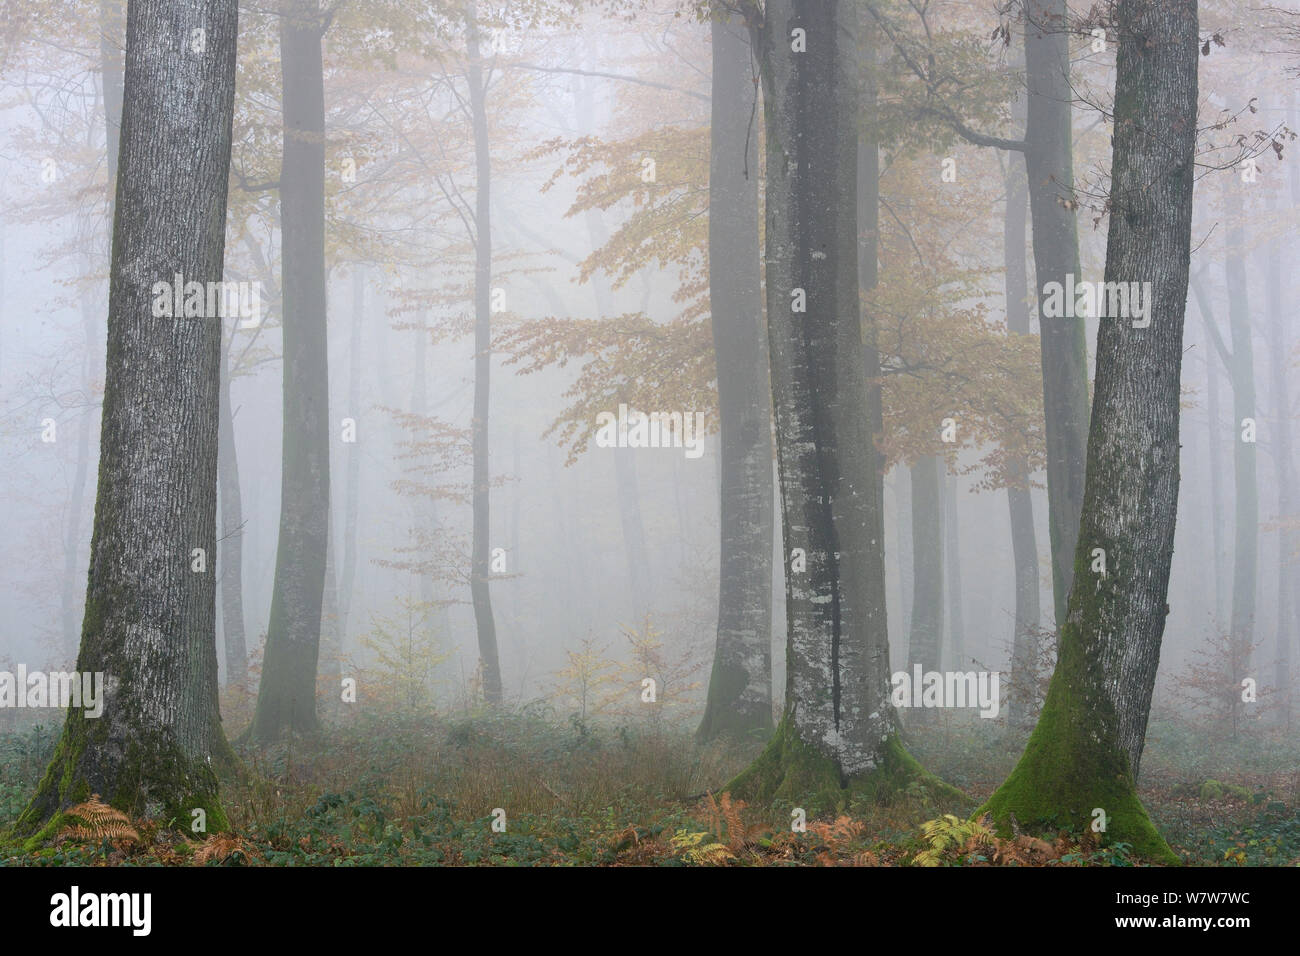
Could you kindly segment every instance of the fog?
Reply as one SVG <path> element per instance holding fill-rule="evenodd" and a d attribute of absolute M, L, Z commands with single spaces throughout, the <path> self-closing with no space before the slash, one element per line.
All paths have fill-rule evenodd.
<path fill-rule="evenodd" d="M 323 30 L 324 314 L 328 408 L 306 395 L 302 423 L 286 418 L 286 231 L 289 180 L 317 175 L 288 166 L 284 100 L 296 82 L 311 92 L 310 65 L 282 63 L 275 8 L 241 4 L 223 278 L 245 289 L 243 315 L 178 320 L 224 323 L 221 345 L 233 440 L 221 433 L 216 549 L 191 570 L 214 576 L 215 642 L 225 733 L 233 738 L 251 719 L 276 595 L 277 561 L 296 562 L 281 510 L 309 493 L 284 466 L 328 428 L 328 467 L 302 466 L 328 487 L 328 547 L 301 551 L 326 561 L 316 677 L 326 724 L 356 719 L 336 682 L 361 680 L 361 707 L 401 707 L 413 692 L 437 714 L 472 714 L 485 703 L 482 623 L 473 602 L 476 391 L 488 403 L 484 551 L 504 707 L 566 719 L 578 709 L 624 720 L 652 675 L 669 724 L 693 732 L 705 712 L 720 617 L 722 444 L 710 306 L 710 123 L 725 112 L 743 133 L 762 228 L 772 229 L 769 137 L 756 52 L 734 103 L 713 104 L 711 22 L 679 3 L 478 4 L 480 53 L 467 52 L 462 10 L 386 0 L 342 5 Z M 1025 23 L 985 2 L 877 5 L 870 141 L 878 184 L 878 292 L 863 280 L 864 315 L 875 317 L 883 411 L 883 545 L 889 673 L 924 667 L 1002 674 L 1004 702 L 1012 679 L 1019 602 L 1007 462 L 1026 460 L 1038 617 L 1020 624 L 1050 657 L 1056 616 L 1043 403 L 1058 387 L 1037 356 L 1046 296 L 1025 186 L 1024 150 L 990 148 L 966 133 L 1017 141 L 1025 136 Z M 1300 614 L 1296 591 L 1300 514 L 1296 485 L 1297 272 L 1292 266 L 1300 198 L 1297 7 L 1247 8 L 1202 2 L 1189 290 L 1183 323 L 1176 529 L 1151 715 L 1248 728 L 1290 726 Z M 0 67 L 0 383 L 0 668 L 72 670 L 81 647 L 101 451 L 113 207 L 124 36 L 106 4 L 55 3 L 50 22 L 15 20 Z M 1079 282 L 1102 282 L 1107 267 L 1117 27 L 1078 13 L 1068 33 L 1074 183 L 1050 185 L 1077 233 Z M 774 723 L 787 711 L 787 582 L 799 543 L 782 541 L 782 474 L 772 454 L 770 675 Z M 658 447 L 609 447 L 600 426 L 621 408 L 703 424 L 703 435 L 662 430 Z M 1195 702 L 1196 681 L 1226 659 L 1225 640 L 1236 650 L 1225 681 L 1259 688 L 1227 717 Z M 573 667 L 584 652 L 623 668 L 612 692 L 575 697 Z M 1010 270 L 1025 274 L 1030 345 L 1012 353 L 1014 295 Z M 911 58 L 928 34 L 941 54 L 928 94 Z M 1084 327 L 1091 384 L 1102 317 L 1068 315 Z M 322 322 L 305 328 L 299 382 L 320 385 L 308 346 Z M 941 627 L 938 657 L 917 658 L 917 628 Z M 485 314 L 490 325 L 489 386 L 475 365 Z M 1103 565 L 1097 575 L 1159 576 L 1153 569 Z M 938 469 L 937 497 L 917 482 L 925 468 Z M 229 673 L 236 658 L 252 667 L 245 687 Z M 417 691 L 398 686 L 418 660 Z"/>

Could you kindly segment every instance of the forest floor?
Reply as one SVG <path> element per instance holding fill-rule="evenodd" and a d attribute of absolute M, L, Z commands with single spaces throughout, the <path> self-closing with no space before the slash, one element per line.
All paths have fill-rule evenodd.
<path fill-rule="evenodd" d="M 716 865 L 1134 865 L 1124 845 L 1098 846 L 1091 833 L 1000 839 L 965 818 L 1010 772 L 1024 744 L 997 721 L 948 719 L 907 733 L 906 744 L 925 766 L 970 795 L 967 805 L 936 806 L 906 792 L 887 805 L 853 805 L 808 817 L 804 832 L 792 832 L 792 807 L 749 807 L 718 791 L 760 751 L 758 742 L 698 747 L 687 732 L 658 726 L 605 724 L 527 711 L 504 715 L 380 715 L 331 726 L 319 741 L 290 740 L 269 751 L 244 751 L 245 775 L 224 782 L 222 796 L 234 833 L 190 840 L 151 821 L 122 821 L 131 835 L 90 841 L 67 836 L 32 854 L 0 853 L 0 865 Z M 1143 761 L 1140 795 L 1159 831 L 1186 862 L 1198 865 L 1263 866 L 1300 864 L 1300 744 L 1294 736 L 1257 729 L 1217 737 L 1202 727 L 1154 716 Z M 47 765 L 58 729 L 46 725 L 0 731 L 0 831 L 14 821 Z"/>

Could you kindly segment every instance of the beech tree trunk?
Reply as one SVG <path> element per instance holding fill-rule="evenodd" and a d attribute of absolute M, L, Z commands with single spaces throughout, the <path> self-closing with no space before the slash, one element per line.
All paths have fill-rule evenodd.
<path fill-rule="evenodd" d="M 221 608 L 227 683 L 242 688 L 247 687 L 248 669 L 242 583 L 243 553 L 243 510 L 230 390 L 229 354 L 228 346 L 222 350 L 221 365 L 219 424 L 219 493 L 221 528 L 220 560 L 222 601 Z"/>
<path fill-rule="evenodd" d="M 913 595 L 908 665 L 921 664 L 925 671 L 940 669 L 942 661 L 942 641 L 944 621 L 943 592 L 943 498 L 941 490 L 943 462 L 938 456 L 926 456 L 919 459 L 910 467 L 911 485 L 911 517 L 913 560 Z M 921 718 L 926 711 L 920 711 L 916 716 Z"/>
<path fill-rule="evenodd" d="M 697 735 L 707 740 L 724 733 L 769 732 L 772 727 L 771 652 L 773 510 L 772 451 L 768 349 L 760 296 L 757 137 L 749 128 L 748 112 L 738 107 L 759 94 L 753 83 L 748 30 L 739 18 L 714 19 L 711 26 L 713 58 L 711 156 L 709 208 L 709 278 L 711 318 L 716 360 L 720 422 L 720 569 L 717 641 L 705 713 Z"/>
<path fill-rule="evenodd" d="M 105 699 L 102 716 L 86 717 L 83 707 L 70 708 L 49 769 L 15 827 L 15 835 L 41 839 L 58 827 L 60 811 L 95 794 L 127 813 L 169 819 L 188 830 L 200 809 L 208 833 L 227 828 L 210 759 L 227 749 L 216 715 L 215 577 L 210 561 L 215 549 L 219 377 L 221 326 L 219 319 L 153 317 L 154 285 L 181 273 L 186 282 L 221 281 L 234 93 L 237 10 L 236 0 L 135 0 L 128 9 L 124 99 L 114 223 L 100 471 L 78 671 L 104 673 Z M 192 30 L 205 30 L 206 54 L 196 57 L 189 48 Z"/>
<path fill-rule="evenodd" d="M 475 264 L 475 367 L 472 435 L 473 455 L 471 594 L 477 629 L 483 697 L 490 706 L 500 705 L 502 698 L 502 681 L 489 583 L 490 527 L 489 409 L 491 358 L 491 313 L 490 309 L 492 252 L 491 248 L 490 201 L 491 169 L 484 83 L 475 4 L 469 3 L 466 13 L 469 97 L 472 118 L 476 161 Z"/>
<path fill-rule="evenodd" d="M 251 734 L 263 743 L 278 738 L 286 728 L 308 735 L 317 732 L 316 691 L 329 519 L 329 443 L 330 437 L 324 248 L 324 92 L 321 42 L 324 28 L 319 0 L 285 0 L 280 22 L 284 138 L 280 188 L 282 243 L 283 347 L 283 461 L 279 531 L 273 594 L 257 706 Z"/>
<path fill-rule="evenodd" d="M 338 602 L 339 632 L 341 641 L 346 643 L 350 613 L 355 597 L 357 554 L 357 538 L 360 490 L 360 443 L 366 439 L 359 434 L 357 443 L 347 446 L 347 459 L 345 472 L 344 523 Z M 363 418 L 361 408 L 361 373 L 363 353 L 362 331 L 365 314 L 365 271 L 363 266 L 354 263 L 351 280 L 352 288 L 352 309 L 349 345 L 349 366 L 347 415 L 360 423 Z"/>
<path fill-rule="evenodd" d="M 947 657 L 951 667 L 959 670 L 964 668 L 966 654 L 962 598 L 957 482 L 955 475 L 945 469 L 944 486 L 945 589 L 947 598 L 949 649 Z"/>
<path fill-rule="evenodd" d="M 1000 828 L 1060 826 L 1083 830 L 1105 814 L 1105 840 L 1129 842 L 1139 855 L 1171 862 L 1177 860 L 1147 818 L 1135 790 L 1168 605 L 1166 601 L 1178 498 L 1180 379 L 1190 243 L 1197 105 L 1198 31 L 1196 0 L 1119 0 L 1115 8 L 1118 48 L 1106 282 L 1151 282 L 1149 326 L 1135 329 L 1130 318 L 1101 319 L 1085 493 L 1068 614 L 1061 635 L 1061 652 L 1043 711 L 1017 767 L 979 812 L 990 811 Z M 1105 553 L 1106 573 L 1094 573 L 1095 548 Z"/>
<path fill-rule="evenodd" d="M 1272 444 L 1279 519 L 1277 562 L 1278 573 L 1277 610 L 1274 655 L 1274 689 L 1278 696 L 1274 724 L 1290 729 L 1293 715 L 1293 690 L 1291 678 L 1291 648 L 1295 624 L 1295 608 L 1294 575 L 1289 572 L 1300 549 L 1300 536 L 1289 521 L 1295 509 L 1293 464 L 1291 403 L 1286 369 L 1288 352 L 1283 315 L 1287 307 L 1282 294 L 1282 273 L 1279 240 L 1274 239 L 1268 246 L 1266 264 L 1266 288 L 1271 318 L 1269 352 L 1270 385 L 1275 434 Z"/>
<path fill-rule="evenodd" d="M 1082 279 L 1074 211 L 1065 204 L 1073 199 L 1072 132 L 1072 101 L 1075 95 L 1070 82 L 1068 7 L 1066 0 L 1025 0 L 1025 57 L 1027 92 L 1025 154 L 1031 214 L 1034 261 L 1040 303 L 1047 283 L 1065 283 L 1067 274 Z M 1055 616 L 1058 629 L 1065 617 L 1081 511 L 1089 423 L 1086 324 L 1084 318 L 1042 318 L 1040 309 L 1040 338 L 1044 399 L 1050 545 L 1051 549 Z"/>
<path fill-rule="evenodd" d="M 1234 547 L 1230 641 L 1233 667 L 1232 684 L 1237 687 L 1249 673 L 1257 603 L 1259 506 L 1258 502 L 1256 436 L 1245 436 L 1247 418 L 1258 426 L 1252 338 L 1246 274 L 1242 218 L 1238 201 L 1228 184 L 1226 195 L 1229 205 L 1225 267 L 1231 346 L 1229 369 L 1233 392 Z M 1241 708 L 1239 697 L 1235 697 L 1232 714 L 1233 732 L 1237 731 Z M 1237 177 L 1230 177 L 1229 183 L 1241 184 Z"/>
<path fill-rule="evenodd" d="M 768 0 L 762 22 L 750 23 L 761 64 L 766 128 L 766 296 L 785 555 L 803 554 L 807 566 L 786 561 L 787 670 L 784 718 L 765 753 L 729 786 L 733 794 L 756 799 L 807 799 L 817 793 L 836 792 L 877 771 L 914 764 L 897 743 L 895 714 L 889 698 L 889 654 L 886 621 L 880 479 L 869 421 L 859 288 L 857 211 L 860 8 L 840 0 Z"/>
<path fill-rule="evenodd" d="M 1011 462 L 1007 491 L 1015 580 L 1015 610 L 1012 655 L 1012 690 L 1008 706 L 1008 720 L 1012 727 L 1024 729 L 1030 726 L 1035 715 L 1033 695 L 1037 677 L 1038 631 L 1041 617 L 1038 554 L 1027 459 L 1022 455 Z M 1026 262 L 1026 219 L 1028 200 L 1027 182 L 1020 158 L 1012 153 L 1008 155 L 1006 215 L 1004 229 L 1005 294 L 1008 334 L 1025 335 L 1030 333 L 1029 292 Z"/>

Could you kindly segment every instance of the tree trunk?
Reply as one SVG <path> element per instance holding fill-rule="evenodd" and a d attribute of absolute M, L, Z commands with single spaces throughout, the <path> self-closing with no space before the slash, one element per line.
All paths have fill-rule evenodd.
<path fill-rule="evenodd" d="M 221 533 L 220 559 L 222 602 L 221 606 L 227 683 L 242 689 L 247 687 L 248 671 L 242 581 L 243 551 L 243 511 L 230 390 L 229 352 L 223 348 L 221 360 L 221 377 L 219 401 L 219 456 L 218 460 Z"/>
<path fill-rule="evenodd" d="M 1273 456 L 1278 498 L 1278 542 L 1277 563 L 1278 575 L 1274 689 L 1278 696 L 1274 724 L 1290 730 L 1293 713 L 1293 689 L 1291 679 L 1291 647 L 1295 615 L 1295 593 L 1288 572 L 1300 547 L 1300 536 L 1289 522 L 1295 509 L 1293 485 L 1291 404 L 1286 370 L 1288 351 L 1283 316 L 1287 308 L 1282 293 L 1282 277 L 1279 241 L 1275 239 L 1268 244 L 1266 264 L 1266 288 L 1271 318 L 1269 352 L 1270 386 L 1275 425 Z"/>
<path fill-rule="evenodd" d="M 752 83 L 750 44 L 747 29 L 739 18 L 713 20 L 712 132 L 709 209 L 709 286 L 720 417 L 720 567 L 717 641 L 705 713 L 697 735 L 709 740 L 723 733 L 770 732 L 772 726 L 771 643 L 773 507 L 772 454 L 768 352 L 760 295 L 757 140 L 748 127 L 748 112 L 738 106 L 759 93 Z"/>
<path fill-rule="evenodd" d="M 1208 460 L 1210 475 L 1211 509 L 1211 523 L 1215 573 L 1214 593 L 1215 605 L 1215 627 L 1222 627 L 1227 619 L 1227 604 L 1225 583 L 1228 579 L 1224 557 L 1226 550 L 1223 539 L 1224 507 L 1223 474 L 1220 431 L 1221 423 L 1218 365 L 1218 358 L 1207 350 L 1206 361 L 1208 426 L 1207 430 Z M 1200 311 L 1203 323 L 1213 322 L 1212 318 L 1202 307 Z"/>
<path fill-rule="evenodd" d="M 188 282 L 221 280 L 234 92 L 237 7 L 235 0 L 140 0 L 130 5 L 125 62 L 124 102 L 110 287 L 100 471 L 78 672 L 104 674 L 104 707 L 100 717 L 86 717 L 83 707 L 70 707 L 51 765 L 13 831 L 19 836 L 49 837 L 60 825 L 60 811 L 97 793 L 124 812 L 169 820 L 189 829 L 201 809 L 208 833 L 227 828 L 210 759 L 226 748 L 216 714 L 215 586 L 211 567 L 198 572 L 194 548 L 211 557 L 215 546 L 219 376 L 221 329 L 219 319 L 154 317 L 154 283 L 171 282 L 178 271 Z M 195 29 L 205 29 L 206 56 L 192 55 L 189 39 Z"/>
<path fill-rule="evenodd" d="M 728 787 L 745 799 L 795 799 L 802 805 L 842 801 L 845 787 L 862 787 L 879 796 L 883 782 L 920 770 L 896 739 L 897 719 L 889 698 L 889 652 L 886 626 L 883 545 L 879 516 L 880 488 L 869 421 L 858 269 L 857 162 L 859 106 L 858 7 L 840 0 L 768 0 L 763 24 L 753 23 L 753 41 L 761 62 L 766 126 L 766 288 L 772 388 L 776 425 L 785 553 L 806 555 L 806 571 L 786 561 L 787 669 L 784 719 L 763 755 Z M 791 49 L 806 42 L 806 53 Z"/>
<path fill-rule="evenodd" d="M 1000 828 L 1062 826 L 1081 831 L 1105 817 L 1104 840 L 1128 842 L 1140 856 L 1177 861 L 1146 816 L 1135 789 L 1168 605 L 1166 601 L 1178 498 L 1180 378 L 1190 242 L 1197 102 L 1198 28 L 1195 0 L 1119 0 L 1115 8 L 1118 36 L 1112 175 L 1105 281 L 1151 282 L 1149 326 L 1135 329 L 1128 318 L 1103 318 L 1099 326 L 1096 377 L 1084 502 L 1068 616 L 1061 634 L 1060 657 L 1042 714 L 1017 767 L 980 812 L 989 811 Z M 1093 572 L 1096 548 L 1105 552 L 1105 574 Z"/>
<path fill-rule="evenodd" d="M 330 438 L 324 249 L 324 102 L 322 48 L 323 21 L 318 0 L 287 0 L 280 21 L 284 135 L 280 193 L 282 240 L 283 348 L 283 462 L 279 535 L 272 602 L 257 706 L 251 733 L 258 741 L 273 741 L 287 728 L 310 735 L 318 729 L 315 701 L 329 518 L 329 442 Z"/>
<path fill-rule="evenodd" d="M 114 188 L 117 178 L 123 87 L 122 42 L 126 33 L 122 0 L 101 0 L 99 7 L 100 65 L 107 167 L 108 196 L 107 211 L 110 227 L 114 216 Z M 81 606 L 78 601 L 78 560 L 82 539 L 82 512 L 89 469 L 91 431 L 94 423 L 95 409 L 88 404 L 81 414 L 77 437 L 77 454 L 64 542 L 65 559 L 61 605 L 62 615 L 63 648 L 69 660 L 75 657 L 78 649 Z M 98 338 L 97 317 L 100 305 L 83 294 L 81 304 L 86 350 L 84 354 L 82 378 L 88 395 L 92 363 Z"/>
<path fill-rule="evenodd" d="M 915 588 L 914 572 L 915 554 L 911 516 L 912 483 L 910 467 L 901 464 L 895 467 L 895 510 L 897 530 L 898 553 L 895 565 L 898 569 L 900 600 L 899 604 L 900 616 L 899 633 L 907 638 L 912 632 L 912 610 Z"/>
<path fill-rule="evenodd" d="M 357 539 L 360 487 L 360 453 L 359 442 L 347 445 L 346 480 L 342 557 L 338 599 L 338 612 L 340 641 L 346 643 L 349 619 L 355 596 L 357 556 Z M 361 405 L 362 332 L 365 312 L 365 270 L 360 264 L 354 264 L 352 275 L 352 308 L 349 353 L 348 401 L 347 414 L 359 422 L 362 418 Z"/>
<path fill-rule="evenodd" d="M 1066 0 L 1025 0 L 1025 52 L 1027 95 L 1025 158 L 1031 211 L 1033 251 L 1040 304 L 1049 282 L 1065 283 L 1067 274 L 1081 279 L 1075 214 L 1064 202 L 1073 200 L 1071 102 L 1075 95 L 1070 82 Z M 1064 619 L 1071 582 L 1083 494 L 1086 446 L 1088 441 L 1088 396 L 1086 330 L 1085 319 L 1043 318 L 1040 311 L 1040 344 L 1043 381 L 1049 517 L 1055 615 L 1058 629 Z"/>
<path fill-rule="evenodd" d="M 470 2 L 466 13 L 469 96 L 472 117 L 476 161 L 475 268 L 475 359 L 474 404 L 472 433 L 473 459 L 471 595 L 477 628 L 483 694 L 487 705 L 500 705 L 502 698 L 502 682 L 489 584 L 490 525 L 489 412 L 491 355 L 491 314 L 490 309 L 492 253 L 491 249 L 490 200 L 491 169 L 485 99 L 486 95 L 480 55 L 476 5 Z"/>
<path fill-rule="evenodd" d="M 82 608 L 78 601 L 77 572 L 82 536 L 82 513 L 89 470 L 91 428 L 93 424 L 95 409 L 89 401 L 89 385 L 91 378 L 91 357 L 95 350 L 96 338 L 96 304 L 84 293 L 80 301 L 85 349 L 83 356 L 82 378 L 87 398 L 86 406 L 78 416 L 77 443 L 77 454 L 64 534 L 64 568 L 61 607 L 63 642 L 62 650 L 69 661 L 75 657 L 78 647 L 80 616 Z"/>
<path fill-rule="evenodd" d="M 962 670 L 966 661 L 966 653 L 962 601 L 961 572 L 957 484 L 956 476 L 947 469 L 944 478 L 944 527 L 946 572 L 945 576 L 948 613 L 949 652 L 947 658 L 954 669 Z"/>
<path fill-rule="evenodd" d="M 913 597 L 908 666 L 920 664 L 924 671 L 939 670 L 942 663 L 941 647 L 944 621 L 943 592 L 943 497 L 941 491 L 943 461 L 936 456 L 926 456 L 917 460 L 910 468 L 911 484 L 911 515 L 913 558 Z M 926 711 L 919 711 L 917 717 L 925 716 Z"/>
<path fill-rule="evenodd" d="M 1026 729 L 1031 725 L 1036 711 L 1033 694 L 1037 679 L 1038 631 L 1041 616 L 1038 556 L 1027 459 L 1023 454 L 1010 462 L 1007 491 L 1015 580 L 1015 609 L 1012 656 L 1011 697 L 1008 703 L 1008 721 L 1013 728 Z M 1004 226 L 1005 296 L 1008 334 L 1025 335 L 1030 333 L 1025 225 L 1028 202 L 1027 182 L 1021 159 L 1012 153 L 1008 155 L 1006 216 Z"/>
<path fill-rule="evenodd" d="M 1243 436 L 1245 419 L 1257 420 L 1252 341 L 1245 262 L 1242 219 L 1237 198 L 1228 192 L 1227 252 L 1225 266 L 1231 345 L 1230 375 L 1233 389 L 1234 535 L 1233 583 L 1230 628 L 1230 644 L 1233 669 L 1232 684 L 1237 687 L 1249 673 L 1257 604 L 1258 542 L 1259 510 L 1255 435 L 1248 442 Z M 1233 733 L 1237 731 L 1241 708 L 1240 698 L 1234 695 L 1232 714 Z M 1238 178 L 1229 176 L 1228 183 L 1241 183 Z"/>

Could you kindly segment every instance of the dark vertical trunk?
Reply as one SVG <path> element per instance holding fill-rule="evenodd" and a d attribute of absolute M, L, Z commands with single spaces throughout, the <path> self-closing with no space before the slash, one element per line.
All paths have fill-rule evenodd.
<path fill-rule="evenodd" d="M 15 829 L 16 835 L 34 835 L 61 810 L 96 793 L 130 814 L 160 816 L 188 828 L 192 809 L 204 809 L 209 833 L 226 828 L 210 760 L 226 747 L 216 715 L 217 681 L 214 574 L 192 570 L 194 548 L 210 557 L 215 547 L 219 377 L 221 325 L 215 317 L 191 319 L 153 316 L 154 285 L 181 273 L 187 282 L 221 280 L 234 92 L 237 6 L 234 0 L 140 0 L 131 4 L 127 28 L 123 116 L 109 300 L 108 337 L 100 467 L 85 614 L 77 670 L 104 675 L 104 708 L 99 718 L 86 718 L 83 707 L 70 707 L 53 761 Z M 193 56 L 186 40 L 200 26 L 206 31 L 206 56 Z"/>
<path fill-rule="evenodd" d="M 861 93 L 856 175 L 857 219 L 857 273 L 860 293 L 869 293 L 876 288 L 879 275 L 879 153 L 880 141 L 878 103 L 878 29 L 865 8 L 859 8 L 856 15 L 858 20 Z M 868 527 L 869 549 L 866 568 L 868 600 L 879 604 L 879 625 L 884 633 L 882 643 L 883 661 L 877 665 L 889 669 L 889 649 L 887 622 L 888 599 L 884 572 L 885 536 L 884 480 L 886 462 L 879 445 L 884 430 L 882 384 L 876 316 L 872 310 L 861 312 L 862 357 L 867 395 L 866 418 L 870 439 L 867 448 L 875 495 L 874 501 L 868 503 Z"/>
<path fill-rule="evenodd" d="M 771 425 L 768 350 L 760 296 L 757 145 L 744 104 L 759 94 L 752 81 L 752 62 L 747 27 L 737 18 L 714 20 L 711 27 L 713 59 L 709 231 L 710 306 L 716 359 L 720 424 L 720 566 L 717 640 L 706 710 L 698 735 L 705 740 L 726 732 L 770 731 L 772 724 L 771 661 L 772 543 L 774 531 Z"/>
<path fill-rule="evenodd" d="M 887 770 L 890 753 L 897 753 L 896 718 L 889 699 L 889 657 L 885 610 L 883 550 L 875 514 L 881 494 L 870 426 L 859 291 L 857 189 L 860 64 L 855 46 L 860 33 L 857 6 L 837 0 L 769 0 L 754 40 L 761 61 L 766 125 L 766 288 L 773 405 L 775 413 L 785 552 L 804 551 L 807 570 L 786 569 L 787 661 L 785 716 L 766 753 L 731 785 L 733 793 L 758 799 L 803 796 L 827 786 L 840 787 L 875 770 Z M 791 30 L 805 30 L 807 53 L 792 51 Z M 806 296 L 806 312 L 792 310 L 796 289 Z"/>
<path fill-rule="evenodd" d="M 261 742 L 276 739 L 286 728 L 313 734 L 318 726 L 315 703 L 329 518 L 329 442 L 330 438 L 324 249 L 324 104 L 322 46 L 323 24 L 319 0 L 286 0 L 280 21 L 284 137 L 280 190 L 282 245 L 283 343 L 283 462 L 279 532 L 274 583 L 263 668 L 252 735 Z"/>
<path fill-rule="evenodd" d="M 909 665 L 921 664 L 925 671 L 940 669 L 944 617 L 943 594 L 943 498 L 941 489 L 943 461 L 935 455 L 919 458 L 910 468 L 911 486 L 911 517 L 913 556 L 913 597 L 908 661 Z M 924 716 L 926 711 L 919 711 L 918 716 Z"/>
<path fill-rule="evenodd" d="M 218 462 L 221 529 L 220 567 L 221 571 L 221 608 L 227 683 L 242 689 L 247 686 L 247 654 L 242 584 L 244 520 L 230 390 L 229 346 L 222 351 L 219 403 L 219 458 Z"/>
<path fill-rule="evenodd" d="M 1025 52 L 1027 96 L 1025 161 L 1028 179 L 1035 270 L 1040 304 L 1049 282 L 1065 284 L 1067 274 L 1081 279 L 1075 215 L 1065 201 L 1073 201 L 1071 104 L 1075 94 L 1070 84 L 1067 12 L 1066 0 L 1025 0 Z M 1040 337 L 1043 381 L 1049 513 L 1055 616 L 1058 629 L 1063 621 L 1071 582 L 1083 493 L 1088 424 L 1088 380 L 1085 319 L 1081 318 L 1043 318 L 1040 311 Z"/>
<path fill-rule="evenodd" d="M 472 432 L 473 456 L 471 595 L 477 628 L 483 696 L 488 705 L 498 705 L 502 699 L 502 682 L 489 584 L 490 562 L 489 411 L 491 355 L 491 313 L 490 308 L 492 259 L 490 213 L 491 169 L 484 83 L 475 3 L 469 3 L 466 13 L 469 97 L 473 126 L 476 174 L 475 249 L 475 357 L 474 406 Z"/>
<path fill-rule="evenodd" d="M 90 440 L 96 410 L 88 405 L 81 413 L 77 433 L 77 454 L 64 539 L 64 570 L 61 606 L 62 616 L 63 650 L 69 660 L 76 656 L 79 643 L 82 605 L 78 600 L 80 593 L 77 570 L 81 544 L 83 540 L 82 513 L 90 465 Z M 114 189 L 117 177 L 123 88 L 122 44 L 126 35 L 123 0 L 101 0 L 99 7 L 101 89 L 107 162 L 108 201 L 107 206 L 108 221 L 111 228 L 114 212 Z M 80 301 L 85 339 L 82 377 L 88 395 L 93 361 L 99 338 L 97 318 L 101 305 L 84 293 Z"/>
<path fill-rule="evenodd" d="M 1015 582 L 1015 609 L 1012 655 L 1011 698 L 1008 702 L 1008 719 L 1012 727 L 1025 728 L 1031 724 L 1036 710 L 1033 697 L 1038 653 L 1038 629 L 1041 617 L 1037 542 L 1034 524 L 1027 457 L 1021 453 L 1010 461 L 1007 490 Z M 1026 222 L 1028 191 L 1022 158 L 1010 152 L 1006 179 L 1007 199 L 1004 238 L 1005 293 L 1008 334 L 1025 335 L 1030 333 L 1029 290 L 1026 262 Z"/>
<path fill-rule="evenodd" d="M 1151 283 L 1149 326 L 1135 329 L 1128 318 L 1103 318 L 1100 323 L 1085 495 L 1069 609 L 1060 640 L 1061 653 L 1043 711 L 1017 767 L 984 808 L 1008 831 L 1013 818 L 1028 826 L 1089 828 L 1099 807 L 1106 818 L 1105 840 L 1128 842 L 1140 856 L 1177 861 L 1146 816 L 1135 789 L 1168 606 L 1166 602 L 1178 498 L 1180 378 L 1190 244 L 1197 105 L 1198 32 L 1196 0 L 1118 0 L 1115 11 L 1118 38 L 1111 190 L 1105 281 Z M 1106 574 L 1091 571 L 1093 549 L 1106 552 Z"/>

